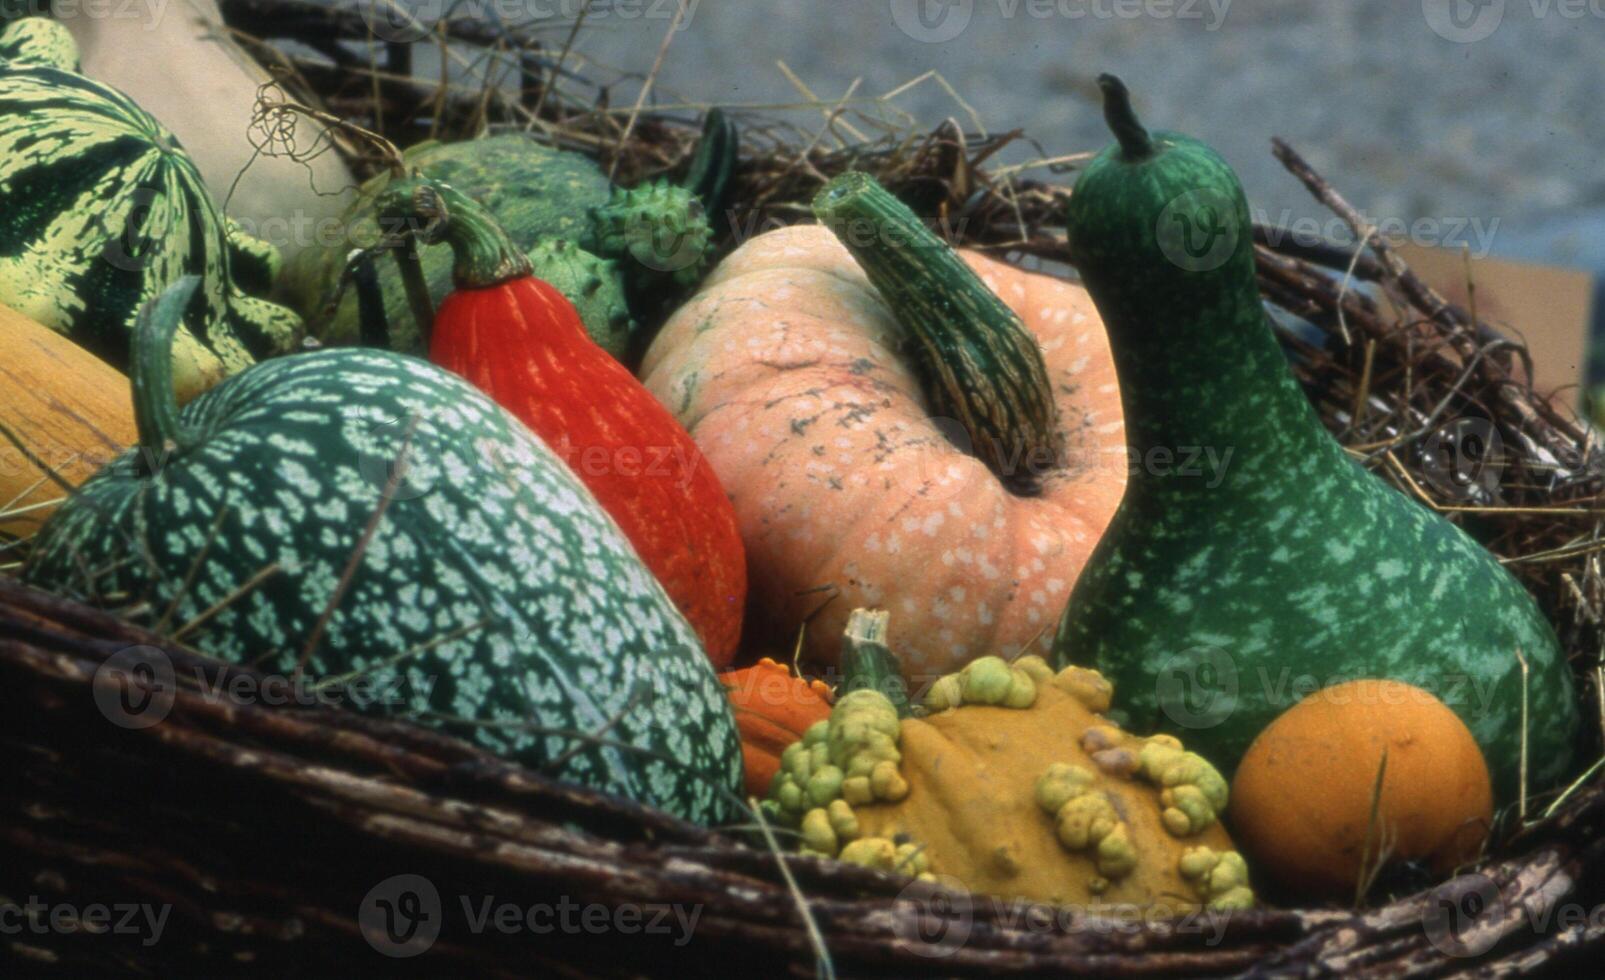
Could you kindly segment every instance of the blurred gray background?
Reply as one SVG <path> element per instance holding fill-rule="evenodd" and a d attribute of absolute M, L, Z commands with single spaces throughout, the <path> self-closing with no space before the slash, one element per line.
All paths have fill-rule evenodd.
<path fill-rule="evenodd" d="M 1211 142 L 1239 170 L 1261 220 L 1330 219 L 1269 155 L 1270 136 L 1287 138 L 1375 221 L 1432 219 L 1449 246 L 1605 271 L 1605 0 L 861 0 L 685 0 L 689 14 L 667 50 L 654 100 L 783 106 L 800 98 L 775 62 L 782 59 L 821 99 L 836 100 L 859 77 L 858 97 L 879 96 L 931 69 L 938 70 L 992 131 L 1023 127 L 1048 156 L 1098 148 L 1107 141 L 1096 104 L 1095 76 L 1111 70 L 1126 79 L 1149 126 L 1183 130 Z M 596 0 L 577 47 L 601 75 L 611 66 L 645 71 L 663 39 L 677 0 Z M 894 100 L 929 126 L 951 115 L 968 122 L 964 108 L 930 79 Z M 549 0 L 554 11 L 578 10 L 580 0 Z M 818 127 L 818 111 L 792 115 L 799 124 Z M 621 85 L 614 103 L 634 101 L 634 87 Z M 1029 159 L 1035 152 L 1021 144 L 1009 161 Z"/>

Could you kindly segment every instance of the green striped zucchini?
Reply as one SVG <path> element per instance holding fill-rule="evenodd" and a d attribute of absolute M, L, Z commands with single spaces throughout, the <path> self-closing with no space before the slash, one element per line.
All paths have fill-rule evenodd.
<path fill-rule="evenodd" d="M 182 400 L 263 357 L 290 350 L 300 338 L 301 322 L 289 309 L 243 293 L 230 278 L 231 251 L 249 246 L 230 231 L 191 160 L 168 131 L 122 93 L 64 68 L 61 47 L 48 43 L 52 22 L 31 18 L 13 23 L 0 38 L 0 47 L 13 51 L 14 60 L 0 61 L 0 301 L 68 336 L 120 369 L 128 368 L 131 331 L 140 305 L 186 274 L 201 275 L 204 285 L 187 311 L 174 348 L 174 378 Z"/>

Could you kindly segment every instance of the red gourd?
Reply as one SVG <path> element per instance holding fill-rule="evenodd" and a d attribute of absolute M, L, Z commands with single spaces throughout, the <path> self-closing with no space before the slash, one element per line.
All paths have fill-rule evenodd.
<path fill-rule="evenodd" d="M 628 537 L 645 563 L 699 635 L 714 666 L 728 667 L 738 644 L 747 588 L 745 556 L 731 502 L 690 436 L 626 368 L 590 339 L 576 310 L 556 288 L 532 276 L 530 263 L 483 208 L 445 184 L 417 178 L 394 182 L 378 203 L 382 221 L 407 222 L 425 243 L 444 241 L 454 250 L 454 290 L 436 312 L 429 344 L 430 360 L 472 382 L 525 423 L 562 457 Z"/>

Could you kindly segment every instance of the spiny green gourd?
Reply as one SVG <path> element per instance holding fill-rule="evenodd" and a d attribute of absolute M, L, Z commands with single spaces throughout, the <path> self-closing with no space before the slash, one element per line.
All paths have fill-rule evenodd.
<path fill-rule="evenodd" d="M 462 380 L 417 358 L 371 349 L 320 350 L 270 360 L 237 375 L 178 411 L 168 387 L 168 344 L 194 280 L 163 295 L 142 326 L 133 377 L 135 413 L 141 444 L 90 478 L 42 528 L 22 577 L 52 591 L 119 608 L 216 656 L 290 674 L 302 660 L 312 678 L 344 678 L 336 689 L 383 693 L 370 709 L 403 715 L 464 735 L 485 748 L 568 780 L 608 790 L 705 824 L 728 818 L 742 786 L 742 754 L 725 696 L 693 632 L 613 523 L 560 460 L 519 422 Z"/>
<path fill-rule="evenodd" d="M 72 71 L 77 55 L 64 26 L 44 18 L 32 17 L 12 22 L 0 37 L 9 60 L 0 61 L 0 301 L 64 334 L 123 371 L 130 361 L 132 331 L 140 306 L 185 274 L 201 275 L 205 284 L 186 313 L 174 350 L 174 381 L 183 400 L 261 358 L 291 349 L 300 338 L 301 322 L 290 310 L 245 293 L 231 275 L 237 249 L 259 254 L 264 246 L 228 226 L 182 147 L 164 127 L 121 93 Z"/>
<path fill-rule="evenodd" d="M 932 684 L 919 708 L 910 708 L 883 638 L 887 613 L 859 609 L 850 616 L 843 654 L 849 678 L 828 719 L 817 723 L 783 752 L 764 809 L 775 821 L 798 830 L 803 850 L 918 876 L 949 875 L 976 892 L 1054 903 L 1134 905 L 1148 910 L 1237 909 L 1253 904 L 1247 867 L 1219 823 L 1229 791 L 1218 771 L 1171 736 L 1137 737 L 1117 729 L 1100 715 L 1109 706 L 1110 685 L 1096 672 L 1074 666 L 1055 673 L 1041 657 L 983 657 Z"/>
<path fill-rule="evenodd" d="M 562 241 L 573 246 L 530 255 L 539 264 L 542 277 L 555 284 L 580 311 L 591 337 L 617 357 L 626 354 L 629 320 L 619 318 L 619 303 L 658 284 L 701 274 L 712 236 L 700 203 L 690 191 L 658 181 L 633 190 L 616 190 L 593 161 L 578 154 L 554 150 L 523 134 L 504 134 L 453 143 L 428 142 L 408 149 L 403 157 L 407 169 L 451 186 L 489 211 L 521 250 L 532 250 L 541 242 Z M 285 301 L 303 312 L 318 337 L 332 343 L 353 343 L 359 335 L 356 297 L 348 293 L 332 311 L 324 307 L 335 294 L 349 249 L 372 245 L 381 238 L 374 207 L 391 178 L 383 174 L 367 183 L 347 210 L 346 236 L 303 251 L 291 262 L 279 287 Z M 396 266 L 387 259 L 378 266 L 393 350 L 420 354 L 427 346 L 418 334 Z M 451 256 L 447 249 L 424 250 L 421 260 L 431 296 L 437 306 L 452 289 Z"/>
<path fill-rule="evenodd" d="M 1105 112 L 1117 140 L 1087 167 L 1074 190 L 1067 217 L 1073 258 L 1107 326 L 1118 372 L 1133 459 L 1211 453 L 1225 468 L 1204 474 L 1177 466 L 1135 467 L 1115 519 L 1074 588 L 1054 646 L 1057 662 L 1095 666 L 1117 686 L 1114 715 L 1130 728 L 1185 732 L 1190 743 L 1230 773 L 1260 730 L 1312 689 L 1359 677 L 1396 679 L 1430 690 L 1458 713 L 1477 739 L 1505 802 L 1517 794 L 1525 724 L 1529 792 L 1552 786 L 1570 770 L 1578 719 L 1571 675 L 1551 627 L 1526 591 L 1488 552 L 1451 523 L 1400 493 L 1350 459 L 1304 397 L 1273 336 L 1257 289 L 1249 212 L 1241 186 L 1229 166 L 1206 145 L 1178 133 L 1146 131 L 1136 120 L 1120 81 L 1104 76 Z"/>
<path fill-rule="evenodd" d="M 636 324 L 628 306 L 616 261 L 599 257 L 580 248 L 567 239 L 545 239 L 535 243 L 526 253 L 535 277 L 552 285 L 575 307 L 592 340 L 617 359 L 623 359 L 627 354 Z"/>

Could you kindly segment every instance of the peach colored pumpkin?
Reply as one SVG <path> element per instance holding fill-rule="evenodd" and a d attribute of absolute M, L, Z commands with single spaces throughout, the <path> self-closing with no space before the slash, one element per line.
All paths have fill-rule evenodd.
<path fill-rule="evenodd" d="M 900 324 L 845 246 L 824 226 L 796 226 L 765 233 L 741 246 L 712 273 L 699 293 L 672 316 L 644 358 L 642 380 L 692 434 L 733 500 L 748 553 L 753 624 L 792 637 L 806 617 L 808 661 L 833 665 L 847 616 L 855 607 L 886 607 L 902 624 L 894 650 L 911 681 L 951 671 L 984 654 L 1012 654 L 1027 645 L 1045 654 L 1073 583 L 1120 501 L 1127 475 L 1122 414 L 1114 369 L 1100 318 L 1083 288 L 972 253 L 962 257 L 1036 337 L 1046 363 L 1063 438 L 1062 465 L 1044 477 L 1038 496 L 1014 494 L 981 460 L 954 446 L 927 408 L 929 402 L 899 348 Z"/>

